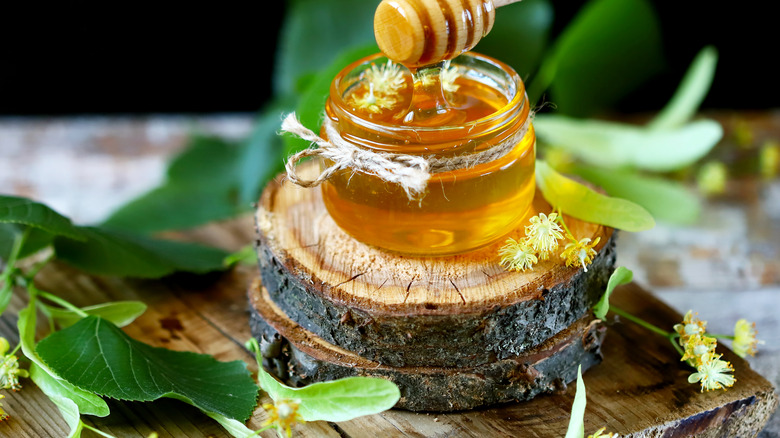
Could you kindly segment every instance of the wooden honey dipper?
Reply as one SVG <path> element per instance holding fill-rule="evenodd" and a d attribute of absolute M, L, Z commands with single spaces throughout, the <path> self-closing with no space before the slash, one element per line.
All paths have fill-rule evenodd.
<path fill-rule="evenodd" d="M 521 0 L 383 0 L 377 8 L 374 19 L 374 32 L 377 43 L 381 51 L 389 58 L 408 67 L 417 67 L 432 64 L 452 58 L 474 47 L 480 39 L 489 33 L 494 23 L 496 7 L 516 2 Z"/>

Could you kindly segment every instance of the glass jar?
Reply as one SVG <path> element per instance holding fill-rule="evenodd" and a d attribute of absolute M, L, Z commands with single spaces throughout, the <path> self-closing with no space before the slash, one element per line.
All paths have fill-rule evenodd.
<path fill-rule="evenodd" d="M 345 231 L 360 241 L 389 251 L 420 256 L 440 256 L 466 252 L 493 243 L 517 227 L 529 212 L 534 194 L 535 135 L 529 119 L 530 109 L 523 82 L 512 68 L 499 61 L 476 53 L 466 53 L 452 60 L 448 71 L 458 73 L 454 83 L 447 84 L 452 92 L 447 100 L 456 108 L 483 108 L 476 119 L 440 124 L 438 119 L 432 126 L 412 126 L 402 120 L 403 111 L 396 116 L 370 114 L 355 108 L 355 102 L 347 98 L 365 77 L 364 72 L 387 61 L 380 55 L 369 56 L 346 67 L 333 80 L 325 113 L 344 140 L 360 148 L 378 152 L 398 153 L 443 159 L 474 154 L 498 147 L 505 148 L 510 140 L 508 152 L 496 159 L 471 166 L 432 174 L 421 199 L 410 199 L 401 186 L 360 171 L 349 169 L 338 171 L 321 186 L 324 203 L 333 220 Z M 410 93 L 398 96 L 403 106 L 413 105 Z M 411 74 L 404 68 L 406 89 L 411 89 Z M 333 164 L 324 159 L 323 168 Z"/>

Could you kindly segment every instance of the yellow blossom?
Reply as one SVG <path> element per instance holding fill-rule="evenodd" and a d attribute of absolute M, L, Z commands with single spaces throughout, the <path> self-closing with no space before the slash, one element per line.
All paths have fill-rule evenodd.
<path fill-rule="evenodd" d="M 447 64 L 436 73 L 435 69 L 430 72 L 422 72 L 420 79 L 423 86 L 427 88 L 436 86 L 440 86 L 443 91 L 449 93 L 454 93 L 461 87 L 454 82 L 460 77 L 458 67 L 449 65 Z"/>
<path fill-rule="evenodd" d="M 757 333 L 755 327 L 755 323 L 749 323 L 746 319 L 741 319 L 736 322 L 734 332 L 734 340 L 732 344 L 732 349 L 734 353 L 743 358 L 747 355 L 754 356 L 757 351 L 757 345 L 761 342 L 756 339 Z"/>
<path fill-rule="evenodd" d="M 725 192 L 728 174 L 727 168 L 722 162 L 710 161 L 702 166 L 699 170 L 697 177 L 697 183 L 700 191 L 706 195 L 714 195 L 721 194 Z"/>
<path fill-rule="evenodd" d="M 613 433 L 605 433 L 606 427 L 603 427 L 597 431 L 593 434 L 588 436 L 587 438 L 616 438 L 620 437 L 617 434 Z"/>
<path fill-rule="evenodd" d="M 706 354 L 714 352 L 717 344 L 717 339 L 712 337 L 706 336 L 702 334 L 694 334 L 696 335 L 689 336 L 684 344 L 680 345 L 684 347 L 684 354 L 681 359 L 681 361 L 688 361 L 695 368 L 702 364 L 702 359 Z"/>
<path fill-rule="evenodd" d="M 755 137 L 754 133 L 749 123 L 742 119 L 740 119 L 735 122 L 733 133 L 735 143 L 739 146 L 743 148 L 749 148 L 753 144 Z"/>
<path fill-rule="evenodd" d="M 460 75 L 456 66 L 451 66 L 449 65 L 442 69 L 440 75 L 440 79 L 442 90 L 449 93 L 453 93 L 457 91 L 461 87 L 454 82 Z"/>
<path fill-rule="evenodd" d="M 525 227 L 526 238 L 525 243 L 538 253 L 541 260 L 548 260 L 549 254 L 558 248 L 558 240 L 563 238 L 563 231 L 559 225 L 555 222 L 557 218 L 557 213 L 552 213 L 548 216 L 541 212 L 538 216 L 535 216 L 530 219 L 531 224 Z"/>
<path fill-rule="evenodd" d="M 673 326 L 674 330 L 680 335 L 680 345 L 684 347 L 690 337 L 697 334 L 704 334 L 706 331 L 706 322 L 699 320 L 693 312 L 690 309 L 686 314 L 681 324 L 677 324 Z"/>
<path fill-rule="evenodd" d="M 702 362 L 697 368 L 697 372 L 690 375 L 688 379 L 689 383 L 701 382 L 701 392 L 719 389 L 724 389 L 732 386 L 737 381 L 730 373 L 734 371 L 733 366 L 727 361 L 720 360 L 721 355 L 710 352 L 702 356 Z"/>
<path fill-rule="evenodd" d="M 274 404 L 263 404 L 262 407 L 268 411 L 270 416 L 262 425 L 263 427 L 271 425 L 275 426 L 278 430 L 286 432 L 287 437 L 291 437 L 291 426 L 296 423 L 303 423 L 305 422 L 298 412 L 299 407 L 299 403 L 293 400 L 282 399 L 274 401 Z"/>
<path fill-rule="evenodd" d="M 597 253 L 593 248 L 599 243 L 601 237 L 597 237 L 591 244 L 591 238 L 584 238 L 575 243 L 568 243 L 560 256 L 566 261 L 566 266 L 570 266 L 581 265 L 586 273 L 587 271 L 587 265 L 591 264 L 593 259 Z"/>
<path fill-rule="evenodd" d="M 369 83 L 369 90 L 362 94 L 354 93 L 350 94 L 348 100 L 351 105 L 357 109 L 361 109 L 376 114 L 380 113 L 384 110 L 392 108 L 397 102 L 395 98 L 390 96 L 379 94 L 374 92 L 374 87 L 373 83 Z"/>
<path fill-rule="evenodd" d="M 780 171 L 780 145 L 777 141 L 771 140 L 765 143 L 762 147 L 759 154 L 759 166 L 761 175 L 766 179 L 771 179 L 777 176 Z"/>
<path fill-rule="evenodd" d="M 369 69 L 365 70 L 363 75 L 375 92 L 388 95 L 394 95 L 406 87 L 406 81 L 404 77 L 404 73 L 399 65 L 394 63 L 390 60 L 385 64 L 378 66 L 372 63 Z"/>
<path fill-rule="evenodd" d="M 9 418 L 9 415 L 4 411 L 2 403 L 0 403 L 0 422 L 5 420 Z M 4 399 L 5 397 L 5 395 L 1 394 L 0 395 L 0 400 Z"/>
<path fill-rule="evenodd" d="M 509 238 L 499 251 L 499 255 L 502 257 L 500 262 L 507 270 L 524 271 L 534 266 L 538 261 L 537 257 L 535 256 L 534 251 L 523 242 L 519 242 L 514 239 Z"/>
<path fill-rule="evenodd" d="M 6 354 L 9 348 L 9 342 L 4 338 L 0 336 L 0 388 L 5 389 L 10 389 L 16 391 L 22 388 L 19 382 L 20 377 L 24 378 L 29 377 L 29 373 L 25 370 L 19 368 L 18 360 L 17 356 L 10 354 Z"/>

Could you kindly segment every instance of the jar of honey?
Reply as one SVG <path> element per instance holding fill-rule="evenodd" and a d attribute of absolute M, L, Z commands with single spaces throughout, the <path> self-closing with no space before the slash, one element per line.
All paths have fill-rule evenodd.
<path fill-rule="evenodd" d="M 523 82 L 512 68 L 492 58 L 474 53 L 467 53 L 430 70 L 421 77 L 379 55 L 370 56 L 348 66 L 334 78 L 325 110 L 327 121 L 344 141 L 358 148 L 382 154 L 401 154 L 419 157 L 440 164 L 430 175 L 423 194 L 413 198 L 401 185 L 356 169 L 341 169 L 321 184 L 323 200 L 334 221 L 345 231 L 360 241 L 389 251 L 422 256 L 452 255 L 476 249 L 497 241 L 518 226 L 528 214 L 534 194 L 535 135 L 530 122 L 531 114 Z M 323 168 L 334 163 L 323 159 Z"/>

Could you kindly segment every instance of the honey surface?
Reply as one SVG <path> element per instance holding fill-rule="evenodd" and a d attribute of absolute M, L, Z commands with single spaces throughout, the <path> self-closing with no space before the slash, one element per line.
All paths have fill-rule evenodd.
<path fill-rule="evenodd" d="M 360 172 L 342 171 L 322 185 L 325 204 L 334 220 L 346 231 L 361 241 L 394 251 L 422 255 L 443 255 L 459 253 L 489 244 L 511 231 L 524 219 L 534 194 L 534 150 L 535 138 L 532 127 L 511 152 L 497 160 L 468 168 L 434 174 L 429 181 L 426 195 L 419 201 L 410 201 L 401 187 Z M 475 141 L 464 142 L 464 131 L 421 129 L 442 126 L 452 126 L 475 121 L 491 115 L 508 103 L 501 93 L 482 83 L 458 76 L 452 83 L 415 84 L 407 77 L 393 104 L 382 108 L 366 108 L 355 105 L 348 109 L 369 120 L 396 125 L 400 134 L 390 138 L 344 119 L 338 122 L 343 137 L 350 139 L 360 139 L 363 146 L 399 153 L 453 155 L 490 148 L 514 134 L 526 120 L 518 116 L 500 129 L 489 126 Z M 351 91 L 356 98 L 345 97 L 346 102 L 361 102 L 360 97 L 372 91 L 367 84 L 359 84 Z"/>

